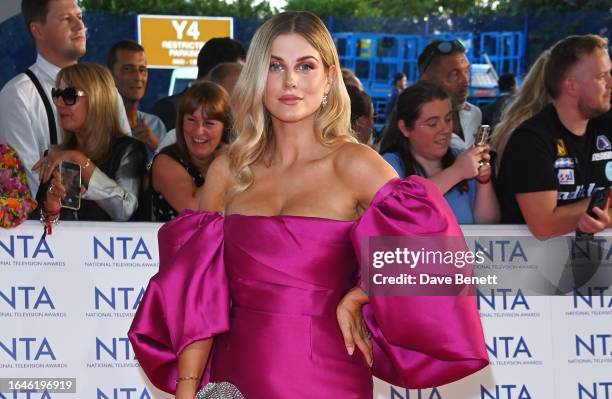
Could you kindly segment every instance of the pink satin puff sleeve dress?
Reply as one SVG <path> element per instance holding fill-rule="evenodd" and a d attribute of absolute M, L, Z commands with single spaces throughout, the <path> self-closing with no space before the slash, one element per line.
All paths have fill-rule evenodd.
<path fill-rule="evenodd" d="M 382 187 L 359 219 L 352 221 L 341 221 L 324 218 L 282 215 L 270 217 L 186 211 L 162 227 L 159 233 L 160 270 L 150 281 L 129 332 L 129 337 L 142 368 L 153 384 L 166 392 L 174 393 L 178 355 L 190 342 L 213 337 L 215 343 L 201 384 L 211 381 L 228 381 L 234 384 L 247 399 L 373 398 L 373 375 L 394 385 L 412 388 L 438 386 L 460 379 L 488 365 L 481 325 L 474 297 L 372 297 L 363 310 L 367 325 L 372 334 L 374 361 L 371 369 L 359 350 L 348 356 L 336 316 L 336 307 L 348 290 L 358 284 L 360 244 L 362 237 L 379 236 L 462 235 L 453 213 L 436 187 L 422 177 L 412 177 L 391 180 Z"/>

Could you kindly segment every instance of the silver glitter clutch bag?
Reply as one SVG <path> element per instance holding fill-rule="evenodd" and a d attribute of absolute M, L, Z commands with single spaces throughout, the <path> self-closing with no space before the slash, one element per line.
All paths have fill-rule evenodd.
<path fill-rule="evenodd" d="M 228 382 L 222 382 L 218 383 L 209 383 L 205 385 L 202 389 L 197 392 L 195 399 L 245 399 L 239 390 L 232 384 Z"/>

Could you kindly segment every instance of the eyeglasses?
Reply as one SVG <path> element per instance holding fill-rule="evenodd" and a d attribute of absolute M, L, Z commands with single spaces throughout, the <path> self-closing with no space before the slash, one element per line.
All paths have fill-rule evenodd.
<path fill-rule="evenodd" d="M 68 87 L 63 89 L 57 88 L 53 88 L 51 93 L 53 101 L 57 103 L 58 98 L 61 97 L 65 105 L 71 106 L 75 104 L 78 97 L 86 96 L 84 92 L 73 87 Z"/>
<path fill-rule="evenodd" d="M 424 59 L 423 65 L 420 73 L 423 74 L 431 64 L 435 58 L 440 55 L 447 55 L 455 51 L 465 51 L 465 47 L 463 45 L 459 40 L 456 39 L 451 41 L 440 41 L 437 45 L 430 47 Z"/>

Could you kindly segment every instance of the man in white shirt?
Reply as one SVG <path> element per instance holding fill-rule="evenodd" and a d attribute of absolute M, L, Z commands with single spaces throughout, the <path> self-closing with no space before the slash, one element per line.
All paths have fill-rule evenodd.
<path fill-rule="evenodd" d="M 451 96 L 454 108 L 453 117 L 453 131 L 452 144 L 453 148 L 466 148 L 474 144 L 474 136 L 478 131 L 482 121 L 482 113 L 478 107 L 466 101 L 469 93 L 469 62 L 465 54 L 465 49 L 459 40 L 448 41 L 444 40 L 436 40 L 427 45 L 418 58 L 418 66 L 420 74 L 422 80 L 437 84 L 446 90 Z"/>
<path fill-rule="evenodd" d="M 86 29 L 83 22 L 81 10 L 75 0 L 22 0 L 22 14 L 29 31 L 33 38 L 38 53 L 36 62 L 29 68 L 38 80 L 49 101 L 57 133 L 57 143 L 61 142 L 61 133 L 57 111 L 51 100 L 51 90 L 55 85 L 56 76 L 61 68 L 76 63 L 86 50 Z M 7 83 L 0 92 L 0 141 L 7 142 L 13 146 L 24 163 L 31 192 L 35 196 L 39 185 L 39 175 L 32 171 L 32 166 L 43 156 L 44 152 L 56 141 L 51 139 L 48 115 L 42 98 L 32 80 L 26 74 L 21 73 Z M 122 112 L 122 128 L 129 134 L 129 126 L 122 104 L 118 104 Z"/>

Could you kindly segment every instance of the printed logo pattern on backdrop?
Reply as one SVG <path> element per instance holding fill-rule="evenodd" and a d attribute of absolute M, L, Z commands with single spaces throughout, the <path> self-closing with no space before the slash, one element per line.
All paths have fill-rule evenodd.
<path fill-rule="evenodd" d="M 126 335 L 150 278 L 158 268 L 157 237 L 158 224 L 100 223 L 62 223 L 46 241 L 40 241 L 40 224 L 27 222 L 19 228 L 0 232 L 0 330 L 0 374 L 4 377 L 61 377 L 77 379 L 77 393 L 0 393 L 0 399 L 81 398 L 118 399 L 171 398 L 152 386 L 144 376 Z M 588 399 L 612 398 L 612 331 L 609 320 L 612 315 L 611 287 L 585 286 L 564 297 L 533 297 L 519 289 L 500 286 L 478 290 L 475 298 L 483 323 L 487 351 L 492 365 L 463 380 L 444 386 L 425 389 L 405 389 L 391 386 L 379 380 L 375 381 L 374 399 L 533 399 L 537 398 Z M 509 261 L 526 268 L 534 262 L 534 250 L 521 241 L 520 236 L 529 234 L 524 227 L 512 227 L 514 238 L 481 240 L 478 244 L 493 268 L 497 264 Z M 467 231 L 466 236 L 500 236 L 508 233 L 508 226 L 502 231 L 476 225 Z"/>

